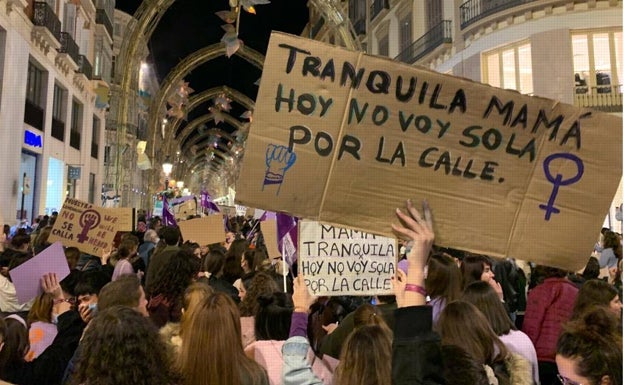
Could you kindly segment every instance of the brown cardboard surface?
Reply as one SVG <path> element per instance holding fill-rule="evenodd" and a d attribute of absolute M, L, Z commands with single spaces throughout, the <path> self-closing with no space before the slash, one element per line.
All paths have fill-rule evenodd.
<path fill-rule="evenodd" d="M 429 200 L 435 219 L 437 244 L 497 256 L 508 256 L 575 270 L 585 265 L 622 175 L 622 120 L 618 117 L 537 97 L 532 97 L 459 78 L 281 33 L 272 33 L 237 188 L 237 203 L 391 236 L 390 222 L 394 221 L 394 208 L 403 206 L 405 199 Z M 354 74 L 361 74 L 359 85 L 353 85 L 348 68 Z"/>
<path fill-rule="evenodd" d="M 76 247 L 82 252 L 93 255 L 100 256 L 111 248 L 117 231 L 122 231 L 127 225 L 128 210 L 110 209 L 93 206 L 92 204 L 71 198 L 66 198 L 48 239 L 50 243 L 59 241 L 66 247 Z M 132 217 L 130 210 L 130 218 Z"/>
<path fill-rule="evenodd" d="M 134 230 L 133 212 L 134 208 L 119 207 L 121 208 L 106 208 L 107 211 L 118 217 L 117 227 L 117 231 L 121 231 L 130 232 Z"/>
<path fill-rule="evenodd" d="M 260 226 L 269 258 L 273 259 L 281 256 L 278 246 L 277 221 L 274 219 L 268 219 L 261 222 Z"/>
<path fill-rule="evenodd" d="M 197 243 L 202 246 L 225 241 L 225 231 L 223 217 L 221 214 L 216 214 L 196 219 L 180 221 L 178 225 L 181 232 L 182 236 L 185 241 L 192 241 Z"/>

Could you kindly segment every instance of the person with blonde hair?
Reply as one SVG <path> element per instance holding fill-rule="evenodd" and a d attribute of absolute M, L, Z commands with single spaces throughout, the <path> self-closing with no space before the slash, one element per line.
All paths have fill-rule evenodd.
<path fill-rule="evenodd" d="M 392 333 L 383 319 L 371 304 L 363 304 L 354 313 L 354 321 L 355 329 L 347 338 L 343 346 L 340 357 L 340 361 L 335 370 L 334 383 L 341 385 L 356 385 L 368 383 L 382 385 L 390 385 L 392 380 L 391 371 L 391 360 L 379 358 L 392 357 Z"/>
<path fill-rule="evenodd" d="M 392 384 L 392 336 L 384 321 L 378 316 L 374 307 L 364 305 L 356 310 L 354 317 L 355 330 L 347 337 L 341 352 L 340 362 L 336 368 L 334 375 L 334 385 L 356 385 L 365 384 L 388 385 Z M 316 384 L 322 384 L 310 361 L 308 353 L 310 347 L 310 343 L 307 337 L 307 320 L 310 307 L 316 298 L 309 294 L 303 278 L 300 274 L 294 281 L 294 289 L 293 300 L 295 309 L 292 317 L 289 338 L 282 347 L 282 354 L 284 361 L 284 365 L 282 381 L 283 385 Z"/>
<path fill-rule="evenodd" d="M 51 345 L 58 332 L 56 325 L 58 322 L 58 315 L 53 314 L 54 298 L 49 293 L 43 293 L 37 296 L 27 316 L 27 323 L 29 326 L 29 334 L 30 348 L 25 357 L 26 361 L 31 361 L 38 357 L 47 347 Z"/>
<path fill-rule="evenodd" d="M 185 291 L 182 303 L 182 314 L 180 322 L 169 322 L 160 329 L 160 334 L 174 349 L 177 352 L 182 343 L 181 336 L 186 328 L 188 329 L 189 320 L 193 311 L 211 295 L 215 292 L 208 284 L 202 282 L 191 283 Z"/>
<path fill-rule="evenodd" d="M 241 339 L 240 314 L 234 301 L 226 294 L 218 292 L 213 294 L 195 308 L 188 321 L 188 328 L 185 327 L 179 352 L 176 362 L 176 367 L 183 378 L 182 385 L 269 385 L 266 371 L 254 361 L 246 356 L 243 350 Z"/>

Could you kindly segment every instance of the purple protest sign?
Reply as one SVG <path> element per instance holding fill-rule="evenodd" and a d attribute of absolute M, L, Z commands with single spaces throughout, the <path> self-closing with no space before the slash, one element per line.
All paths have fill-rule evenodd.
<path fill-rule="evenodd" d="M 171 210 L 171 207 L 168 202 L 166 197 L 164 195 L 163 198 L 163 214 L 162 219 L 163 225 L 168 226 L 177 226 L 177 223 L 173 214 Z"/>
<path fill-rule="evenodd" d="M 201 204 L 202 209 L 206 209 L 209 210 L 209 214 L 216 213 L 220 212 L 220 210 L 216 204 L 213 201 L 210 195 L 207 191 L 203 191 L 201 194 Z"/>
<path fill-rule="evenodd" d="M 287 214 L 281 213 L 276 213 L 278 240 L 278 244 L 281 254 L 289 265 L 290 266 L 296 262 L 297 240 L 297 227 L 298 219 Z"/>
<path fill-rule="evenodd" d="M 15 286 L 17 299 L 21 303 L 26 303 L 43 292 L 40 284 L 40 280 L 43 275 L 49 273 L 56 273 L 58 280 L 60 281 L 69 275 L 70 271 L 61 242 L 56 242 L 48 247 L 43 251 L 17 267 L 9 271 L 10 276 L 12 281 Z"/>

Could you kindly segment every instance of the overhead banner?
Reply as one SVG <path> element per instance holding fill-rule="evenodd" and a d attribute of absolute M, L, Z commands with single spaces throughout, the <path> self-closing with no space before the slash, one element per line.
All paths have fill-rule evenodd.
<path fill-rule="evenodd" d="M 346 295 L 388 295 L 393 294 L 391 283 L 391 279 L 396 269 L 397 247 L 395 239 L 328 225 L 308 220 L 299 222 L 300 229 L 299 238 L 299 271 L 304 275 L 306 284 L 311 292 L 315 295 L 325 296 Z"/>
<path fill-rule="evenodd" d="M 128 215 L 132 216 L 132 209 L 121 210 L 97 207 L 92 204 L 71 198 L 66 198 L 48 239 L 52 243 L 59 241 L 66 247 L 77 247 L 81 252 L 93 255 L 100 256 L 111 248 L 117 231 L 128 229 Z"/>
<path fill-rule="evenodd" d="M 437 244 L 495 256 L 508 256 L 573 270 L 584 265 L 593 248 L 596 233 L 601 227 L 622 175 L 622 119 L 618 117 L 537 97 L 533 97 L 373 56 L 282 33 L 273 33 L 269 44 L 260 87 L 237 188 L 237 201 L 242 204 L 390 236 L 395 207 L 402 207 L 408 197 L 416 203 L 427 198 L 434 212 Z"/>

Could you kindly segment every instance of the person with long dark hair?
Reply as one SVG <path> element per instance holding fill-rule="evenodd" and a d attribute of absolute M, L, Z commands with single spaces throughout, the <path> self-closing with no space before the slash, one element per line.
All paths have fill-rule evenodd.
<path fill-rule="evenodd" d="M 149 312 L 150 317 L 158 327 L 162 327 L 168 322 L 179 322 L 182 314 L 182 301 L 183 295 L 186 289 L 193 281 L 199 271 L 199 259 L 193 255 L 183 250 L 180 250 L 171 258 L 167 260 L 154 278 L 149 295 L 147 308 Z"/>
<path fill-rule="evenodd" d="M 460 298 L 462 289 L 462 279 L 461 272 L 453 258 L 447 254 L 441 253 L 435 253 L 430 258 L 427 265 L 427 276 L 425 280 L 425 288 L 430 298 L 429 305 L 433 307 L 433 320 L 436 324 L 440 315 L 447 303 L 449 303 Z"/>
<path fill-rule="evenodd" d="M 539 385 L 539 371 L 537 355 L 532 342 L 526 334 L 518 330 L 509 317 L 505 309 L 498 296 L 493 289 L 488 283 L 481 281 L 477 281 L 472 283 L 465 288 L 462 299 L 478 308 L 488 321 L 494 332 L 507 348 L 510 352 L 518 354 L 528 360 L 531 366 L 534 383 Z"/>
<path fill-rule="evenodd" d="M 593 306 L 603 306 L 619 318 L 622 316 L 622 303 L 616 288 L 604 281 L 596 279 L 592 279 L 587 281 L 583 284 L 578 292 L 574 305 L 571 318 L 572 320 L 579 319 L 587 309 Z"/>
<path fill-rule="evenodd" d="M 556 353 L 556 361 L 559 379 L 563 385 L 579 384 L 588 385 L 622 385 L 622 345 L 621 328 L 617 318 L 603 306 L 597 306 L 587 310 L 580 318 L 566 324 L 557 342 Z"/>
<path fill-rule="evenodd" d="M 75 371 L 71 383 L 84 385 L 101 384 L 168 385 L 178 383 L 178 379 L 172 367 L 172 352 L 163 339 L 159 337 L 157 328 L 146 318 L 134 309 L 126 306 L 114 306 L 99 312 L 91 322 L 83 337 Z"/>

